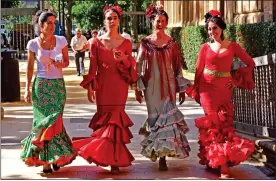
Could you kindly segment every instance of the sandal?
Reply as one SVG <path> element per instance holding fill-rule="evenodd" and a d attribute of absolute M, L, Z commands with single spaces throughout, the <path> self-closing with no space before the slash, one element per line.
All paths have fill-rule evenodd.
<path fill-rule="evenodd" d="M 221 168 L 220 167 L 214 168 L 213 168 L 208 165 L 206 165 L 206 170 L 209 172 L 214 173 L 219 175 L 221 172 Z"/>
<path fill-rule="evenodd" d="M 116 174 L 120 173 L 119 172 L 119 167 L 115 166 L 111 166 L 111 173 Z"/>
<path fill-rule="evenodd" d="M 52 164 L 53 170 L 55 171 L 57 171 L 61 168 L 56 164 Z"/>
<path fill-rule="evenodd" d="M 43 169 L 43 174 L 52 174 L 52 172 L 53 172 L 51 168 L 47 169 Z"/>

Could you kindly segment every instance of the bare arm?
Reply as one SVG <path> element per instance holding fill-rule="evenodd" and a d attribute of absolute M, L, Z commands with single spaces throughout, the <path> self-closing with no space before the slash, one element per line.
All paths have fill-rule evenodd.
<path fill-rule="evenodd" d="M 30 88 L 31 83 L 34 70 L 34 63 L 35 57 L 35 53 L 29 50 L 28 51 L 28 58 L 26 74 L 26 84 L 24 98 L 25 102 L 30 103 L 31 103 Z"/>
<path fill-rule="evenodd" d="M 34 69 L 35 53 L 29 50 L 28 51 L 28 60 L 27 64 L 26 77 L 26 85 L 25 90 L 28 91 L 29 91 L 30 86 L 34 70 Z"/>
<path fill-rule="evenodd" d="M 65 68 L 69 66 L 69 59 L 68 50 L 68 46 L 66 45 L 62 50 L 63 61 L 63 65 L 62 68 Z"/>

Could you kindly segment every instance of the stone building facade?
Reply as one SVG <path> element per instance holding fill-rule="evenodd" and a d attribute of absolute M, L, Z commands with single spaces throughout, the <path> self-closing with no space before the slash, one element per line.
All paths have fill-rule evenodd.
<path fill-rule="evenodd" d="M 178 27 L 192 25 L 199 25 L 204 24 L 204 14 L 210 10 L 215 9 L 220 10 L 224 14 L 224 18 L 227 23 L 236 24 L 255 23 L 263 21 L 276 21 L 276 0 L 219 0 L 215 1 L 205 0 L 177 0 L 173 1 L 169 0 L 161 0 L 157 1 L 153 1 L 164 6 L 164 10 L 168 13 L 170 19 L 168 27 Z"/>

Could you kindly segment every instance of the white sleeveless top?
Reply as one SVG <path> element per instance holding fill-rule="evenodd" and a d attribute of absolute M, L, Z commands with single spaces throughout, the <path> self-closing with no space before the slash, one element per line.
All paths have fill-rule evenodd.
<path fill-rule="evenodd" d="M 50 79 L 54 79 L 63 78 L 63 73 L 61 68 L 57 68 L 51 64 L 48 72 L 47 73 L 46 66 L 47 68 L 46 64 L 41 61 L 43 59 L 49 59 L 49 57 L 54 60 L 57 55 L 62 56 L 62 49 L 68 44 L 66 38 L 62 36 L 60 36 L 54 35 L 56 39 L 56 45 L 53 50 L 45 50 L 41 48 L 39 48 L 39 38 L 37 37 L 29 41 L 27 45 L 27 49 L 35 53 L 35 55 L 37 63 L 37 77 Z"/>

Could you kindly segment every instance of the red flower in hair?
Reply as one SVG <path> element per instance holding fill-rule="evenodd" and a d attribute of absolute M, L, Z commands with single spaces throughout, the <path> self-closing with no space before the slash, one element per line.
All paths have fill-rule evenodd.
<path fill-rule="evenodd" d="M 103 12 L 104 12 L 109 9 L 111 9 L 112 6 L 107 5 L 103 8 Z"/>
<path fill-rule="evenodd" d="M 156 10 L 156 7 L 152 4 L 148 6 L 146 10 L 146 17 L 150 17 Z"/>
<path fill-rule="evenodd" d="M 116 6 L 112 5 L 113 6 L 106 5 L 103 10 L 103 12 L 105 12 L 109 9 L 115 10 L 118 14 L 119 12 L 119 14 L 121 17 L 123 12 L 121 8 L 121 6 L 120 8 L 117 4 Z"/>
<path fill-rule="evenodd" d="M 217 10 L 210 10 L 209 12 L 211 16 L 219 16 L 220 17 L 221 16 L 221 12 Z"/>

